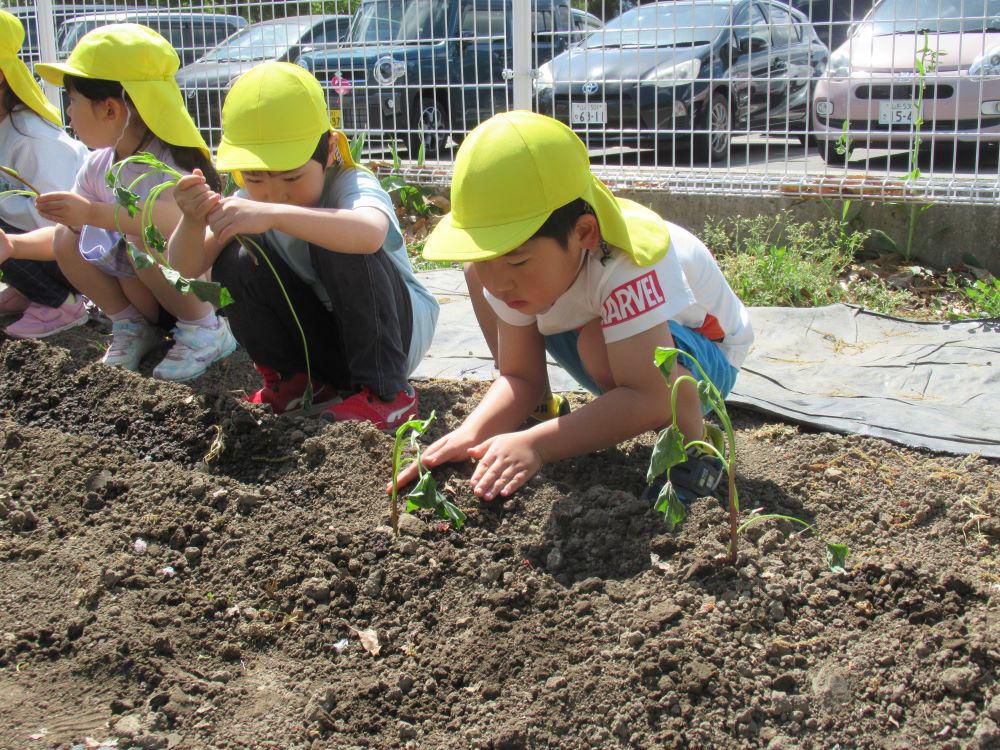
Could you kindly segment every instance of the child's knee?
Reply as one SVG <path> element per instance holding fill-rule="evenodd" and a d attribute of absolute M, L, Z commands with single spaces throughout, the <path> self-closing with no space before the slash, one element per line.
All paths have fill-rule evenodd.
<path fill-rule="evenodd" d="M 53 238 L 53 253 L 58 263 L 70 262 L 78 258 L 83 259 L 79 252 L 79 237 L 73 232 L 65 226 L 57 225 Z"/>

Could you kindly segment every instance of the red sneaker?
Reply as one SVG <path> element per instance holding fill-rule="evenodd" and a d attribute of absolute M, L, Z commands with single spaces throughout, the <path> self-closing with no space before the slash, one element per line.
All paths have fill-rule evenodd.
<path fill-rule="evenodd" d="M 268 405 L 274 414 L 278 415 L 301 410 L 308 377 L 303 373 L 297 373 L 290 377 L 283 379 L 278 372 L 265 366 L 254 364 L 255 369 L 264 377 L 264 387 L 244 399 L 250 403 Z M 311 406 L 307 413 L 317 413 L 340 401 L 339 395 L 336 390 L 327 384 L 313 380 L 313 397 Z"/>
<path fill-rule="evenodd" d="M 369 421 L 382 430 L 391 430 L 408 420 L 416 417 L 418 404 L 416 391 L 408 385 L 406 390 L 400 391 L 391 401 L 386 401 L 372 393 L 367 387 L 363 387 L 359 392 L 330 407 L 323 412 L 322 417 L 329 421 Z"/>

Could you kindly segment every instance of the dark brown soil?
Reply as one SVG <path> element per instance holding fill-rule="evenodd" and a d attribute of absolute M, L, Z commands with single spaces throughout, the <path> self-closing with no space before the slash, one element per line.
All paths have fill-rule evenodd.
<path fill-rule="evenodd" d="M 506 503 L 478 504 L 462 482 L 466 469 L 441 472 L 441 479 L 470 518 L 459 533 L 423 516 L 395 540 L 386 527 L 391 438 L 367 426 L 273 417 L 243 406 L 234 392 L 255 383 L 246 359 L 236 356 L 190 387 L 95 365 L 101 337 L 89 328 L 46 344 L 3 341 L 0 359 L 0 748 L 62 748 L 117 739 L 117 748 L 489 748 L 556 747 L 984 748 L 1000 746 L 1000 612 L 1000 472 L 996 463 L 905 450 L 882 441 L 804 432 L 738 412 L 739 484 L 745 504 L 800 516 L 852 548 L 846 575 L 827 571 L 819 541 L 778 524 L 750 528 L 735 569 L 717 561 L 725 541 L 725 516 L 715 503 L 702 500 L 675 534 L 640 499 L 651 436 L 599 454 L 546 467 L 529 486 Z M 419 386 L 423 411 L 438 410 L 437 436 L 472 409 L 481 384 L 430 381 Z M 365 649 L 366 630 L 378 634 L 378 654 Z"/>

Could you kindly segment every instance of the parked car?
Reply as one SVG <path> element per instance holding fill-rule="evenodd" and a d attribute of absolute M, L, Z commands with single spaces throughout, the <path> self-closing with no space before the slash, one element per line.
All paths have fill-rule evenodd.
<path fill-rule="evenodd" d="M 833 53 L 827 70 L 816 86 L 814 102 L 816 140 L 826 161 L 844 161 L 853 146 L 881 148 L 912 147 L 918 117 L 923 117 L 919 137 L 924 144 L 1000 144 L 1000 0 L 882 0 L 871 10 L 848 41 Z M 916 108 L 921 80 L 917 64 L 925 42 L 937 59 L 923 78 L 924 88 L 922 113 Z M 836 145 L 843 140 L 842 155 Z M 923 54 L 925 65 L 930 55 Z"/>
<path fill-rule="evenodd" d="M 600 18 L 586 11 L 576 8 L 571 8 L 571 15 L 570 20 L 571 28 L 570 41 L 575 44 L 583 39 L 586 35 L 603 27 L 604 25 Z"/>
<path fill-rule="evenodd" d="M 25 38 L 20 55 L 29 62 L 39 61 L 40 57 L 37 11 L 37 5 L 8 7 L 4 9 L 18 18 L 25 27 Z M 79 15 L 83 9 L 89 12 L 103 12 L 116 10 L 116 5 L 92 3 L 85 6 L 70 4 L 51 4 L 53 16 L 55 33 L 58 41 L 58 31 L 67 19 Z"/>
<path fill-rule="evenodd" d="M 366 132 L 370 140 L 404 140 L 412 154 L 418 153 L 422 144 L 427 156 L 440 155 L 452 135 L 456 141 L 481 121 L 511 106 L 511 84 L 505 74 L 512 67 L 511 0 L 362 0 L 347 39 L 341 49 L 304 54 L 297 62 L 318 77 L 329 93 L 332 116 L 349 133 Z M 533 55 L 539 65 L 570 45 L 570 0 L 533 0 Z"/>
<path fill-rule="evenodd" d="M 861 20 L 872 7 L 873 0 L 789 0 L 792 6 L 806 15 L 821 40 L 831 50 L 838 48 L 847 38 L 854 23 Z"/>
<path fill-rule="evenodd" d="M 293 62 L 304 52 L 336 43 L 347 34 L 351 19 L 349 15 L 287 17 L 261 22 L 247 26 L 226 39 L 198 60 L 182 68 L 175 77 L 185 96 L 188 108 L 199 127 L 210 142 L 216 142 L 221 128 L 221 106 L 227 92 L 236 77 L 263 61 L 272 60 Z"/>
<path fill-rule="evenodd" d="M 109 13 L 87 13 L 66 20 L 60 28 L 57 37 L 59 59 L 66 59 L 79 40 L 88 32 L 101 26 L 117 23 L 138 23 L 153 29 L 170 41 L 178 53 L 182 66 L 194 61 L 227 37 L 248 25 L 247 20 L 239 16 L 197 12 L 183 12 L 154 9 L 131 9 L 124 11 Z"/>
<path fill-rule="evenodd" d="M 608 22 L 603 30 L 592 33 L 582 43 L 557 56 L 539 70 L 536 86 L 539 110 L 565 122 L 591 145 L 621 144 L 647 146 L 659 142 L 689 142 L 697 159 L 716 161 L 726 160 L 732 134 L 751 130 L 774 131 L 806 138 L 811 80 L 824 70 L 829 54 L 802 13 L 777 0 L 678 0 L 639 6 Z"/>

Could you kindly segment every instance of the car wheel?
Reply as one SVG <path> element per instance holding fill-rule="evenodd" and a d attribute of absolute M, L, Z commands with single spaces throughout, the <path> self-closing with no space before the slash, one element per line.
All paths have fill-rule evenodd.
<path fill-rule="evenodd" d="M 423 146 L 424 157 L 428 159 L 438 159 L 443 153 L 449 137 L 447 113 L 444 107 L 438 99 L 432 95 L 426 94 L 420 96 L 415 100 L 411 109 L 410 125 L 411 129 L 407 141 L 411 159 L 417 159 Z"/>
<path fill-rule="evenodd" d="M 695 133 L 694 146 L 694 155 L 696 160 L 712 163 L 726 161 L 729 154 L 731 135 L 731 111 L 729 99 L 723 92 L 715 92 L 712 96 L 710 103 L 701 120 L 699 128 L 701 132 Z"/>

